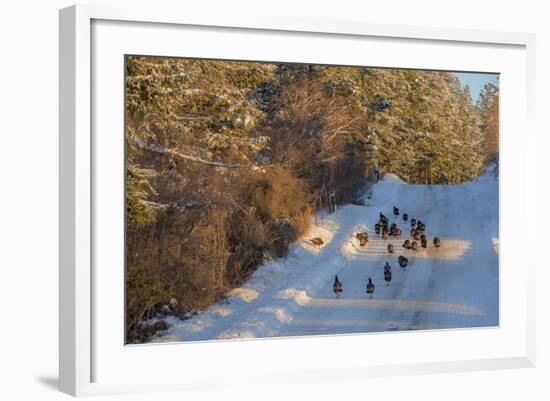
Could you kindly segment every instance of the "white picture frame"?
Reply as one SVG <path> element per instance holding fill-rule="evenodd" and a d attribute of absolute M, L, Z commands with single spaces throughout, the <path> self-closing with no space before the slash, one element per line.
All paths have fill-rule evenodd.
<path fill-rule="evenodd" d="M 241 19 L 208 15 L 188 15 L 181 10 L 130 7 L 122 8 L 94 5 L 79 5 L 60 10 L 60 390 L 74 396 L 174 389 L 198 389 L 235 384 L 232 372 L 214 371 L 196 365 L 185 370 L 185 377 L 167 374 L 145 380 L 139 377 L 132 380 L 130 367 L 141 360 L 153 363 L 184 351 L 189 358 L 241 355 L 251 364 L 259 351 L 271 365 L 240 366 L 236 370 L 259 383 L 272 381 L 319 380 L 361 377 L 535 366 L 534 260 L 532 256 L 524 257 L 519 264 L 522 270 L 516 282 L 510 283 L 507 267 L 523 252 L 530 256 L 530 244 L 512 230 L 525 220 L 529 230 L 534 231 L 535 200 L 535 178 L 524 173 L 535 170 L 534 95 L 534 34 L 493 32 L 391 25 L 375 25 L 365 22 L 306 20 L 247 15 Z M 505 312 L 505 318 L 499 329 L 439 331 L 435 333 L 413 333 L 342 336 L 310 338 L 158 345 L 126 348 L 117 338 L 120 358 L 105 345 L 101 335 L 116 332 L 119 328 L 120 310 L 109 316 L 98 312 L 97 291 L 120 302 L 109 288 L 100 288 L 105 276 L 93 271 L 109 252 L 96 252 L 94 237 L 102 226 L 97 191 L 112 195 L 96 178 L 99 156 L 103 170 L 118 166 L 116 147 L 108 153 L 106 143 L 94 139 L 94 129 L 100 126 L 101 111 L 93 101 L 94 89 L 92 78 L 103 66 L 99 60 L 110 60 L 102 56 L 94 59 L 104 49 L 115 58 L 126 52 L 124 43 L 140 38 L 140 30 L 155 26 L 148 36 L 154 46 L 154 40 L 188 27 L 209 29 L 222 34 L 245 32 L 247 36 L 261 33 L 267 39 L 278 35 L 301 40 L 356 40 L 382 40 L 389 45 L 403 41 L 412 44 L 437 46 L 441 49 L 440 62 L 416 61 L 418 68 L 452 68 L 452 63 L 445 64 L 445 46 L 452 46 L 456 52 L 478 49 L 481 58 L 487 48 L 502 49 L 503 58 L 494 57 L 493 64 L 509 59 L 502 85 L 501 199 L 505 194 L 507 200 L 500 210 L 505 223 L 501 227 L 501 256 L 508 259 L 501 266 L 501 311 Z M 464 357 L 443 354 L 423 360 L 413 353 L 403 353 L 400 358 L 376 359 L 367 363 L 350 358 L 335 364 L 328 360 L 318 360 L 314 357 L 322 347 L 360 346 L 366 342 L 381 344 L 388 335 L 404 349 L 447 338 Z M 278 358 L 287 348 L 311 356 L 311 363 L 298 363 L 288 370 Z M 460 341 L 494 344 L 494 348 L 466 350 L 460 348 Z M 486 71 L 480 60 L 470 60 L 470 71 Z M 400 67 L 402 53 L 384 64 Z M 166 45 L 157 51 L 162 55 L 177 56 Z M 103 375 L 101 367 L 112 366 L 111 373 Z M 129 376 L 115 374 L 128 367 Z M 511 164 L 511 149 L 518 166 Z M 512 89 L 519 94 L 517 99 L 511 98 Z M 256 59 L 273 61 L 268 55 Z M 107 44 L 104 32 L 112 35 Z M 112 127 L 119 127 L 120 120 L 114 121 Z M 515 295 L 507 290 L 515 285 Z M 498 68 L 491 68 L 492 72 L 503 72 Z M 363 62 L 349 59 L 350 64 Z"/>

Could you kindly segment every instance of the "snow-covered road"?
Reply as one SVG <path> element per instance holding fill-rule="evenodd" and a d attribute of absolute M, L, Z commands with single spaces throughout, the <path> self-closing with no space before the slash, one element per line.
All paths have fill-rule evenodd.
<path fill-rule="evenodd" d="M 156 342 L 368 332 L 380 331 L 492 326 L 498 325 L 498 180 L 488 173 L 474 182 L 455 186 L 407 185 L 390 174 L 373 187 L 371 199 L 366 200 L 367 206 L 349 205 L 324 218 L 304 236 L 304 240 L 292 245 L 287 259 L 272 261 L 259 268 L 244 286 L 233 291 L 225 302 L 213 305 L 204 312 L 185 321 L 170 318 L 171 327 L 154 338 Z M 427 225 L 428 249 L 406 250 L 401 245 L 409 235 L 411 218 L 421 219 Z M 379 211 L 386 215 L 402 229 L 402 238 L 385 241 L 374 233 L 374 224 L 378 221 Z M 332 285 L 336 273 L 343 285 L 343 294 L 338 300 L 333 296 Z M 364 249 L 360 247 L 355 237 L 358 231 L 369 231 L 369 243 Z M 390 286 L 385 286 L 383 270 L 386 260 L 391 264 L 393 275 Z M 375 288 L 373 299 L 369 299 L 365 291 L 369 276 L 374 280 Z M 400 254 L 410 259 L 406 272 L 400 269 L 396 259 Z M 400 216 L 395 219 L 391 211 L 394 205 L 410 217 L 406 224 Z M 321 237 L 324 242 L 323 248 L 316 248 L 307 241 L 314 237 Z M 442 239 L 442 248 L 434 248 L 431 240 L 435 235 Z M 393 255 L 388 254 L 387 245 L 390 241 L 396 247 Z"/>

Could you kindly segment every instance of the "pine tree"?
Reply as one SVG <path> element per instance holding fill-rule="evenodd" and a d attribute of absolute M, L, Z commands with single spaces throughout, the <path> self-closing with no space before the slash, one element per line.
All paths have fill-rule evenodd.
<path fill-rule="evenodd" d="M 443 72 L 368 68 L 363 70 L 358 85 L 358 96 L 362 98 L 361 102 L 366 105 L 369 122 L 367 136 L 368 157 L 371 162 L 411 183 L 458 183 L 476 178 L 480 171 L 480 155 L 478 151 L 480 134 L 473 105 L 467 89 L 462 90 L 459 82 L 454 74 Z"/>
<path fill-rule="evenodd" d="M 227 62 L 150 57 L 128 56 L 126 62 L 126 132 L 127 154 L 127 203 L 129 218 L 144 223 L 153 221 L 155 210 L 166 205 L 171 199 L 162 198 L 166 191 L 158 191 L 154 188 L 159 182 L 151 184 L 154 174 L 150 174 L 151 170 L 169 170 L 173 181 L 180 181 L 201 170 L 202 166 L 233 167 L 252 163 L 252 159 L 267 143 L 267 138 L 250 136 L 250 132 L 263 113 L 249 96 L 250 92 L 271 76 L 274 66 L 268 64 Z M 158 194 L 158 199 L 153 203 L 148 195 Z"/>
<path fill-rule="evenodd" d="M 476 107 L 479 113 L 482 125 L 481 126 L 483 130 L 483 146 L 487 163 L 498 161 L 499 145 L 499 88 L 497 85 L 490 83 L 486 83 L 481 93 L 478 101 Z"/>

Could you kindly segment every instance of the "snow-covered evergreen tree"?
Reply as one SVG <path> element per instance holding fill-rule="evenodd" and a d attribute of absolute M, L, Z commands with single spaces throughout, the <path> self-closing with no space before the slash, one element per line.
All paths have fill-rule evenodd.
<path fill-rule="evenodd" d="M 498 162 L 499 144 L 499 89 L 498 85 L 491 83 L 486 83 L 484 86 L 476 106 L 479 112 L 482 125 L 481 125 L 483 132 L 483 145 L 487 162 Z"/>

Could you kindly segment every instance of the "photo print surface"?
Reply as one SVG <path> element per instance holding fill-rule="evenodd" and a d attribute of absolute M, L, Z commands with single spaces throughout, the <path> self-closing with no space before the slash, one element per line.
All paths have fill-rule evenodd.
<path fill-rule="evenodd" d="M 345 66 L 154 57 L 127 55 L 125 61 L 125 294 L 126 344 L 132 344 L 486 327 L 499 325 L 499 74 Z"/>

